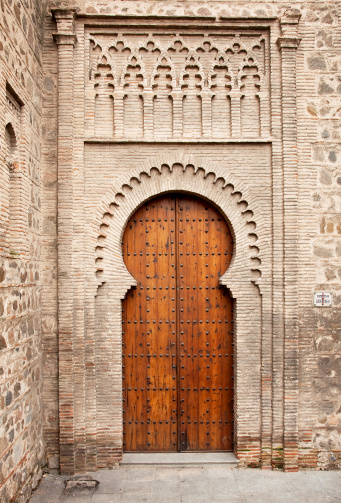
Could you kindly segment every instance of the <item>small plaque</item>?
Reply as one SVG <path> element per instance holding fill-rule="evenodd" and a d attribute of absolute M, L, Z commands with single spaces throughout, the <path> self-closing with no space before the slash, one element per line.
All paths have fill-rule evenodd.
<path fill-rule="evenodd" d="M 332 293 L 330 292 L 314 292 L 314 306 L 317 307 L 331 307 L 332 305 Z"/>

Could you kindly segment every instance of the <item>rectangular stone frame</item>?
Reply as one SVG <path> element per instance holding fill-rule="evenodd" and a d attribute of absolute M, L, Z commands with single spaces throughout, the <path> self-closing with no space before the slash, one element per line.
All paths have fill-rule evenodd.
<path fill-rule="evenodd" d="M 55 40 L 58 45 L 59 68 L 58 111 L 58 283 L 59 355 L 60 464 L 62 473 L 69 474 L 98 468 L 96 457 L 96 436 L 103 433 L 94 430 L 96 412 L 90 404 L 95 404 L 96 380 L 94 367 L 84 365 L 95 352 L 96 341 L 89 340 L 84 344 L 85 327 L 93 322 L 93 316 L 84 310 L 87 293 L 85 282 L 84 231 L 84 194 L 84 26 L 89 25 L 114 23 L 115 17 L 90 15 L 70 9 L 53 9 L 57 26 Z M 295 55 L 298 44 L 297 27 L 299 16 L 296 12 L 288 12 L 279 24 L 279 19 L 219 17 L 218 23 L 243 27 L 256 26 L 267 27 L 270 32 L 271 74 L 273 205 L 272 209 L 273 235 L 268 237 L 273 240 L 273 283 L 269 287 L 271 302 L 263 303 L 263 320 L 261 366 L 262 390 L 261 402 L 262 418 L 261 452 L 253 458 L 245 453 L 239 453 L 247 464 L 257 464 L 265 467 L 284 466 L 286 470 L 298 470 L 298 429 L 297 424 L 298 390 L 297 259 L 297 148 L 296 121 L 296 72 Z M 215 23 L 215 16 L 192 17 L 196 23 Z M 126 17 L 122 14 L 119 22 L 129 24 L 140 21 L 141 17 Z M 120 460 L 121 450 L 119 446 L 115 453 L 106 465 Z M 172 18 L 172 24 L 182 23 L 184 18 Z M 147 12 L 142 18 L 150 22 Z M 269 334 L 273 345 L 268 344 Z"/>

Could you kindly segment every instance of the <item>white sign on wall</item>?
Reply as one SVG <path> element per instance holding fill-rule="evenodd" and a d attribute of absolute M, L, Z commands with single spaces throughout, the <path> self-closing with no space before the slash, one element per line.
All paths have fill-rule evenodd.
<path fill-rule="evenodd" d="M 331 307 L 332 305 L 332 293 L 330 292 L 314 292 L 314 306 L 317 307 Z"/>

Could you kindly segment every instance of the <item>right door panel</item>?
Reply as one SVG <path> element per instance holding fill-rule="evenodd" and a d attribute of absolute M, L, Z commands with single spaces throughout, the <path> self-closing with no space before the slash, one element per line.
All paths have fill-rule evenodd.
<path fill-rule="evenodd" d="M 233 309 L 232 300 L 227 290 L 219 285 L 219 279 L 229 266 L 233 250 L 232 236 L 226 222 L 222 216 L 214 207 L 203 200 L 183 195 L 177 200 L 177 271 L 179 331 L 178 359 L 179 435 L 180 451 L 232 451 L 233 437 Z"/>

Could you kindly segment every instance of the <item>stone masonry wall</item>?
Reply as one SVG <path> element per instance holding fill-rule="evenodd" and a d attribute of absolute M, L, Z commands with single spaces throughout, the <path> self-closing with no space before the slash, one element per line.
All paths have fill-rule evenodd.
<path fill-rule="evenodd" d="M 0 394 L 0 500 L 5 503 L 12 501 L 26 502 L 41 476 L 41 468 L 44 461 L 43 434 L 41 308 L 40 254 L 41 248 L 40 228 L 41 224 L 41 192 L 40 169 L 41 143 L 42 79 L 42 37 L 45 2 L 36 0 L 1 0 L 0 5 Z"/>
<path fill-rule="evenodd" d="M 340 468 L 341 464 L 341 359 L 340 354 L 341 344 L 341 268 L 341 137 L 340 133 L 341 117 L 340 99 L 341 95 L 341 2 L 307 2 L 297 5 L 302 13 L 299 30 L 301 39 L 298 56 L 297 88 L 298 104 L 299 211 L 300 283 L 299 289 L 300 359 L 300 380 L 299 423 L 302 466 L 317 466 L 321 468 Z M 312 291 L 333 292 L 335 305 L 331 308 L 312 308 Z"/>

